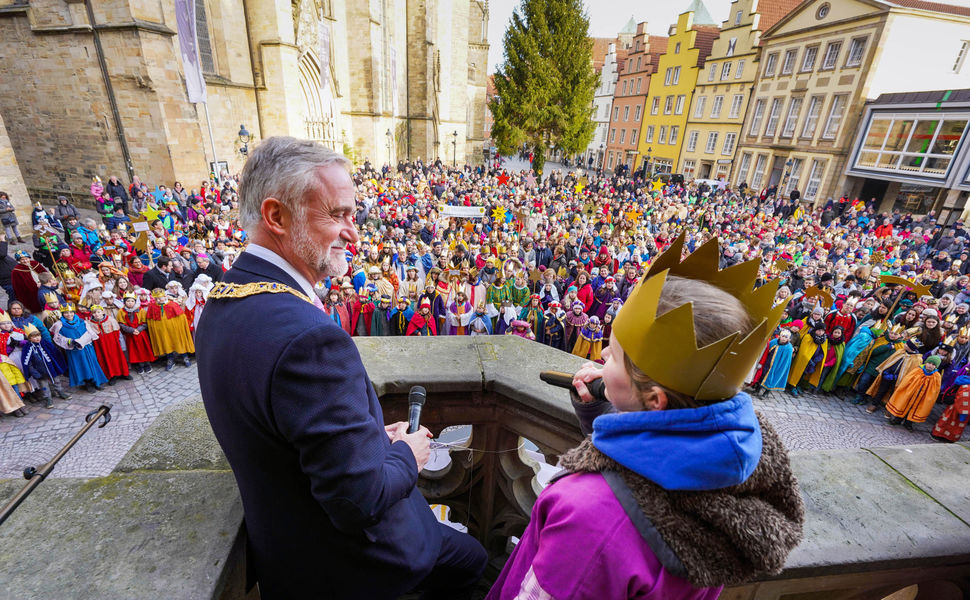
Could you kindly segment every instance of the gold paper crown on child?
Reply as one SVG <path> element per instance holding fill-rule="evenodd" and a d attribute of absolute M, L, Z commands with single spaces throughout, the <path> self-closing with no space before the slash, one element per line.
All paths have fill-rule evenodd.
<path fill-rule="evenodd" d="M 667 388 L 700 400 L 720 400 L 732 397 L 738 392 L 780 320 L 789 299 L 772 306 L 779 283 L 776 279 L 759 288 L 754 288 L 758 275 L 760 259 L 750 260 L 723 270 L 718 269 L 720 250 L 717 238 L 713 238 L 681 261 L 685 237 L 683 232 L 665 252 L 658 256 L 615 318 L 613 332 L 635 365 L 655 381 Z M 732 295 L 742 303 L 754 327 L 750 332 L 737 332 L 701 348 L 697 348 L 692 302 L 686 303 L 657 317 L 658 305 L 663 285 L 669 275 L 706 282 Z"/>
<path fill-rule="evenodd" d="M 29 338 L 30 336 L 35 334 L 40 335 L 40 331 L 32 324 L 28 324 L 24 330 L 24 335 Z"/>

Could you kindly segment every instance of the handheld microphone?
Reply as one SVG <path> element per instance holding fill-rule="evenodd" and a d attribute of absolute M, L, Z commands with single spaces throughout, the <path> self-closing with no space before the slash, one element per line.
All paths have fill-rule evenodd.
<path fill-rule="evenodd" d="M 539 376 L 541 380 L 548 384 L 558 387 L 574 391 L 575 389 L 572 384 L 573 375 L 567 373 L 555 371 L 542 371 Z M 587 387 L 594 399 L 599 400 L 606 401 L 605 388 L 602 377 L 591 382 L 587 383 Z"/>
<path fill-rule="evenodd" d="M 419 429 L 421 412 L 426 399 L 426 391 L 424 387 L 420 386 L 413 386 L 409 392 L 409 405 L 408 428 L 407 433 L 414 433 Z"/>

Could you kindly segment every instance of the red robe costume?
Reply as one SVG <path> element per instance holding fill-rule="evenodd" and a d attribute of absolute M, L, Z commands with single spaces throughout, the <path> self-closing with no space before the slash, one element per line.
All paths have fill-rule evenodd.
<path fill-rule="evenodd" d="M 123 308 L 118 314 L 121 319 L 120 323 L 141 332 L 137 334 L 127 332 L 124 334 L 130 362 L 137 363 L 154 362 L 156 358 L 152 348 L 147 328 L 145 310 L 139 310 L 129 311 Z"/>
<path fill-rule="evenodd" d="M 951 442 L 959 441 L 970 418 L 970 384 L 959 387 L 953 404 L 945 410 L 936 424 L 931 434 L 934 438 Z"/>
<path fill-rule="evenodd" d="M 437 336 L 435 320 L 434 316 L 430 312 L 426 317 L 420 313 L 415 313 L 409 322 L 406 334 L 408 336 L 414 335 L 419 336 Z"/>
<path fill-rule="evenodd" d="M 121 346 L 120 339 L 121 333 L 118 322 L 111 315 L 106 315 L 104 319 L 100 322 L 93 319 L 88 320 L 99 336 L 93 343 L 99 364 L 104 374 L 110 379 L 116 377 L 129 375 L 129 366 Z"/>
<path fill-rule="evenodd" d="M 90 258 L 91 254 L 90 250 L 86 245 L 78 246 L 72 243 L 69 247 L 71 254 L 66 259 L 72 270 L 76 273 L 80 273 L 91 268 Z"/>
<path fill-rule="evenodd" d="M 11 274 L 11 280 L 15 295 L 32 313 L 39 313 L 43 311 L 43 305 L 39 303 L 38 295 L 39 283 L 37 276 L 41 273 L 48 273 L 47 269 L 35 260 L 30 259 L 30 265 L 26 266 L 19 263 L 13 267 Z"/>
<path fill-rule="evenodd" d="M 375 307 L 372 302 L 361 303 L 359 299 L 349 305 L 350 313 L 351 335 L 357 336 L 359 320 L 362 316 L 364 320 L 364 327 L 365 335 L 371 336 L 371 323 Z"/>
<path fill-rule="evenodd" d="M 850 340 L 854 334 L 857 324 L 857 318 L 850 312 L 847 316 L 838 311 L 831 311 L 824 319 L 826 327 L 826 334 L 829 336 L 836 326 L 841 326 L 843 330 L 842 340 Z"/>

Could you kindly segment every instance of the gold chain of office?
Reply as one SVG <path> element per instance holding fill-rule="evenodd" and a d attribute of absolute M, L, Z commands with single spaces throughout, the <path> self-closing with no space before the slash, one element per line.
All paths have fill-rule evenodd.
<path fill-rule="evenodd" d="M 243 298 L 255 295 L 269 293 L 289 293 L 313 305 L 313 301 L 305 294 L 291 287 L 281 283 L 275 282 L 254 282 L 245 284 L 225 283 L 217 283 L 210 292 L 207 298 L 208 300 L 219 299 L 234 299 Z"/>

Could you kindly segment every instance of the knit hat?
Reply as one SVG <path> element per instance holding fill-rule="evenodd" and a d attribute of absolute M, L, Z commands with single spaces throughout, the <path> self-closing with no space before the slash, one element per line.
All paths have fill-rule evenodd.
<path fill-rule="evenodd" d="M 941 366 L 942 359 L 939 355 L 935 355 L 928 357 L 925 361 L 926 364 L 931 364 L 937 367 Z"/>

